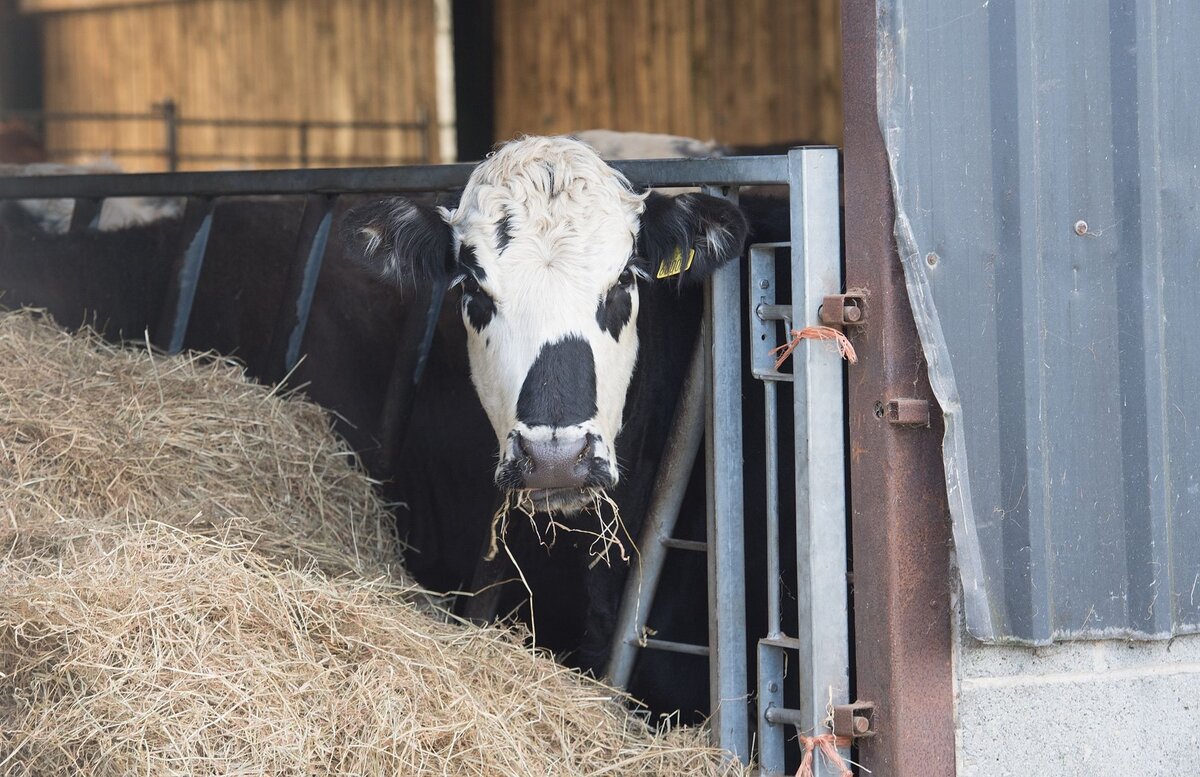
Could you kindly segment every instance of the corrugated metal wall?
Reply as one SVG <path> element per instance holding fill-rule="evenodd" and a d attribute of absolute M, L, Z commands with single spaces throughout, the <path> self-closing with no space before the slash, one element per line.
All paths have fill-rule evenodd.
<path fill-rule="evenodd" d="M 198 118 L 311 119 L 343 121 L 417 121 L 423 114 L 436 121 L 434 0 L 193 0 L 186 2 L 107 7 L 43 16 L 46 111 L 146 113 L 153 103 L 174 97 L 183 115 Z M 313 156 L 360 156 L 419 159 L 427 142 L 436 144 L 435 133 L 339 129 L 311 132 L 309 144 Z M 180 131 L 181 153 L 208 154 L 234 149 L 239 154 L 298 154 L 299 138 L 295 130 L 196 127 Z M 48 131 L 49 148 L 161 148 L 163 125 L 147 122 L 53 124 Z M 121 157 L 127 169 L 161 170 L 162 156 Z"/>
<path fill-rule="evenodd" d="M 595 128 L 676 134 L 741 144 L 762 144 L 803 139 L 823 143 L 840 143 L 842 126 L 839 5 L 837 0 L 774 1 L 756 0 L 496 0 L 496 138 L 501 141 L 521 133 L 552 134 Z"/>
<path fill-rule="evenodd" d="M 968 628 L 979 639 L 1043 644 L 1057 638 L 1152 637 L 1200 631 L 1200 409 L 1190 403 L 1200 385 L 1200 234 L 1200 124 L 1197 120 L 1200 5 L 1190 0 L 955 0 L 880 0 L 880 119 L 891 158 L 898 211 L 896 231 L 931 378 L 946 415 L 945 463 Z"/>

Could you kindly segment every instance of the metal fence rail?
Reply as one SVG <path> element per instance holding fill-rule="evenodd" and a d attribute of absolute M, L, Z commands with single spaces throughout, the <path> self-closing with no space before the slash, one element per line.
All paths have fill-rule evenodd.
<path fill-rule="evenodd" d="M 709 645 L 664 645 L 643 638 L 650 601 L 622 605 L 642 618 L 622 616 L 609 677 L 623 685 L 637 650 L 656 647 L 708 655 L 715 742 L 747 761 L 751 756 L 751 731 L 756 732 L 760 762 L 767 774 L 783 771 L 783 743 L 791 726 L 806 734 L 825 733 L 828 706 L 846 702 L 848 694 L 848 635 L 842 365 L 837 353 L 820 346 L 797 348 L 792 373 L 774 371 L 766 352 L 778 342 L 777 322 L 768 311 L 788 294 L 774 287 L 774 246 L 753 248 L 747 289 L 742 264 L 730 262 L 707 283 L 703 329 L 677 415 L 668 457 L 656 487 L 642 548 L 660 544 L 662 553 L 645 552 L 642 565 L 661 565 L 666 549 L 706 550 L 709 562 Z M 72 229 L 87 229 L 105 197 L 150 196 L 187 198 L 175 260 L 175 279 L 152 339 L 170 352 L 181 349 L 204 259 L 215 198 L 244 195 L 307 195 L 290 288 L 294 301 L 272 332 L 273 375 L 280 379 L 296 363 L 338 193 L 427 192 L 464 186 L 474 165 L 458 164 L 384 168 L 133 174 L 0 178 L 0 199 L 77 198 Z M 805 147 L 780 156 L 690 160 L 641 160 L 610 163 L 638 186 L 663 187 L 696 186 L 736 202 L 740 186 L 787 184 L 791 195 L 791 307 L 776 318 L 800 326 L 816 322 L 822 298 L 841 291 L 837 150 Z M 746 347 L 767 399 L 768 502 L 764 516 L 771 537 L 767 556 L 768 590 L 749 593 L 766 601 L 769 613 L 768 634 L 747 635 L 743 520 L 760 520 L 758 513 L 743 515 L 742 349 Z M 788 637 L 781 629 L 778 479 L 795 476 L 799 634 Z M 686 542 L 670 538 L 686 480 L 699 449 L 702 430 L 707 441 L 708 515 L 706 543 Z M 795 473 L 779 473 L 776 425 L 777 383 L 790 380 L 794 399 L 794 434 L 782 444 L 795 446 Z M 759 639 L 758 713 L 752 727 L 748 711 L 747 640 Z M 800 693 L 800 709 L 788 710 L 782 701 L 787 682 Z M 748 293 L 750 317 L 745 335 L 740 309 Z M 637 574 L 631 574 L 627 599 L 637 596 Z M 799 659 L 790 673 L 784 673 L 789 651 Z M 653 583 L 639 592 L 653 598 Z M 429 320 L 425 349 L 432 334 L 433 319 Z M 645 581 L 658 572 L 644 567 Z"/>
<path fill-rule="evenodd" d="M 177 171 L 182 163 L 221 163 L 292 165 L 307 168 L 317 165 L 392 165 L 432 162 L 436 128 L 423 107 L 416 121 L 340 121 L 332 120 L 211 118 L 183 116 L 175 100 L 154 104 L 149 112 L 56 112 L 25 110 L 0 110 L 0 120 L 20 119 L 40 129 L 43 139 L 49 126 L 86 123 L 118 124 L 137 123 L 156 123 L 162 125 L 162 146 L 146 148 L 52 148 L 47 152 L 54 159 L 68 159 L 89 155 L 115 157 L 160 157 L 168 171 Z M 295 133 L 297 153 L 249 154 L 219 151 L 202 153 L 181 151 L 181 131 L 200 128 L 260 130 L 287 130 Z M 312 152 L 313 134 L 330 131 L 387 132 L 415 135 L 419 141 L 420 153 L 408 156 L 380 156 L 316 154 Z"/>

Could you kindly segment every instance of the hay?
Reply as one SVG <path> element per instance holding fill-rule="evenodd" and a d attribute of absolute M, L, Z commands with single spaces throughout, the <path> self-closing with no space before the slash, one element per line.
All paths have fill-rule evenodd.
<path fill-rule="evenodd" d="M 251 544 L 257 552 L 277 562 L 315 563 L 329 573 L 393 574 L 397 550 L 385 508 L 347 449 L 333 434 L 328 417 L 317 406 L 276 396 L 269 388 L 248 382 L 237 364 L 208 355 L 187 355 L 166 359 L 112 346 L 90 332 L 73 337 L 41 320 L 34 312 L 0 314 L 0 478 L 4 491 L 0 504 L 0 543 L 20 543 L 22 552 L 44 552 L 64 543 L 91 541 L 94 530 L 153 521 L 177 526 L 202 535 Z"/>
<path fill-rule="evenodd" d="M 708 774 L 740 771 L 702 743 L 701 730 L 655 731 L 620 703 L 618 693 L 529 651 L 516 632 L 460 625 L 437 611 L 394 565 L 386 512 L 317 409 L 244 382 L 234 365 L 201 357 L 159 358 L 105 346 L 90 336 L 71 339 L 28 314 L 0 316 L 0 541 L 0 770 L 0 774 Z"/>
<path fill-rule="evenodd" d="M 602 562 L 610 568 L 613 562 L 612 553 L 616 552 L 621 562 L 628 563 L 630 557 L 622 537 L 629 542 L 634 554 L 638 552 L 634 541 L 624 524 L 618 505 L 604 489 L 594 488 L 587 493 L 592 502 L 581 515 L 591 514 L 596 520 L 596 528 L 591 528 L 584 524 L 567 524 L 559 520 L 553 508 L 540 509 L 529 489 L 511 490 L 505 493 L 503 500 L 493 515 L 490 528 L 489 547 L 483 559 L 490 561 L 496 557 L 500 543 L 506 543 L 510 516 L 515 512 L 525 517 L 529 522 L 534 535 L 543 547 L 553 548 L 559 531 L 580 534 L 591 538 L 588 553 L 592 559 L 591 568 Z"/>

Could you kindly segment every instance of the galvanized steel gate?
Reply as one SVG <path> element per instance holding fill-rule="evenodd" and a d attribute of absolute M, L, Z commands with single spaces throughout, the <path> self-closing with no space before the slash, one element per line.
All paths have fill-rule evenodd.
<path fill-rule="evenodd" d="M 801 148 L 779 157 L 626 161 L 613 163 L 637 186 L 704 186 L 707 192 L 734 200 L 742 186 L 784 184 L 789 187 L 791 243 L 753 246 L 747 274 L 734 262 L 717 272 L 706 288 L 705 323 L 685 386 L 641 542 L 641 586 L 632 581 L 623 606 L 608 677 L 618 686 L 627 682 L 637 649 L 661 649 L 709 654 L 714 740 L 745 761 L 752 756 L 751 731 L 756 732 L 757 754 L 765 773 L 784 770 L 784 741 L 793 727 L 806 735 L 827 733 L 830 709 L 849 700 L 849 660 L 843 364 L 835 348 L 805 342 L 793 353 L 791 373 L 777 370 L 768 351 L 787 340 L 789 330 L 817 323 L 823 298 L 842 291 L 838 153 L 833 148 Z M 77 203 L 71 229 L 90 228 L 105 197 L 132 196 L 187 197 L 174 282 L 163 309 L 155 342 L 172 353 L 181 349 L 205 253 L 215 197 L 275 194 L 308 195 L 290 290 L 294 301 L 272 335 L 273 374 L 281 378 L 297 361 L 337 194 L 428 192 L 462 187 L 474 166 L 459 164 L 397 168 L 68 176 L 0 179 L 0 199 L 73 197 Z M 710 645 L 692 646 L 647 639 L 645 620 L 668 548 L 708 552 Z M 743 500 L 742 349 L 748 347 L 753 376 L 761 383 L 765 403 L 767 504 L 746 515 Z M 782 631 L 779 478 L 795 477 L 797 634 Z M 708 541 L 698 545 L 670 537 L 702 435 L 707 441 Z M 744 521 L 765 521 L 769 548 L 764 563 L 770 583 L 762 593 L 745 591 Z M 778 472 L 778 384 L 791 383 L 794 425 L 786 444 L 794 445 L 795 472 Z M 749 720 L 748 638 L 759 641 L 755 726 Z M 746 595 L 767 608 L 768 633 L 747 635 Z M 776 249 L 786 249 L 791 271 L 790 289 L 776 288 Z M 799 688 L 799 709 L 783 705 L 788 682 Z M 740 312 L 743 295 L 748 295 L 749 320 L 744 334 Z M 428 316 L 428 335 L 437 316 Z"/>
<path fill-rule="evenodd" d="M 817 323 L 823 298 L 842 290 L 838 158 L 834 148 L 804 148 L 780 159 L 779 180 L 789 186 L 791 243 L 753 245 L 748 273 L 732 265 L 715 274 L 707 293 L 705 327 L 684 389 L 640 544 L 641 576 L 633 575 L 620 612 L 608 677 L 619 686 L 628 682 L 639 648 L 709 655 L 714 734 L 721 745 L 744 758 L 752 752 L 746 699 L 750 693 L 745 657 L 747 637 L 757 639 L 758 664 L 756 722 L 758 760 L 766 774 L 784 771 L 784 740 L 793 726 L 808 735 L 826 733 L 830 709 L 849 700 L 849 659 L 843 366 L 836 349 L 804 343 L 794 353 L 791 372 L 776 370 L 771 350 L 789 339 L 788 331 Z M 647 620 L 668 549 L 709 552 L 710 637 L 708 646 L 685 645 L 647 637 Z M 751 368 L 765 395 L 766 501 L 761 513 L 743 514 L 742 348 L 748 348 Z M 782 630 L 779 478 L 794 476 L 798 634 L 788 635 Z M 706 438 L 709 499 L 707 544 L 672 538 L 686 481 L 702 437 Z M 745 591 L 744 521 L 765 520 L 768 546 L 764 563 L 769 583 L 766 592 Z M 779 472 L 778 384 L 790 382 L 794 416 L 792 436 L 783 443 L 794 446 L 794 472 Z M 768 630 L 765 634 L 748 635 L 744 608 L 748 594 L 766 602 Z M 776 249 L 786 249 L 791 268 L 790 289 L 776 284 Z M 789 682 L 799 686 L 800 709 L 787 709 L 783 694 Z M 742 294 L 748 294 L 748 321 L 744 333 L 740 314 Z"/>

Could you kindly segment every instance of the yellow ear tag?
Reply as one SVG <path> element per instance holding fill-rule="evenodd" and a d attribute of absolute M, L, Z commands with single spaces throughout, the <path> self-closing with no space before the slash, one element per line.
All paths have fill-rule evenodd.
<path fill-rule="evenodd" d="M 689 253 L 686 266 L 682 266 L 682 252 L 680 248 L 676 248 L 674 254 L 668 259 L 664 259 L 660 264 L 656 274 L 656 279 L 662 279 L 676 276 L 686 270 L 690 270 L 694 260 L 695 250 L 691 249 Z"/>

